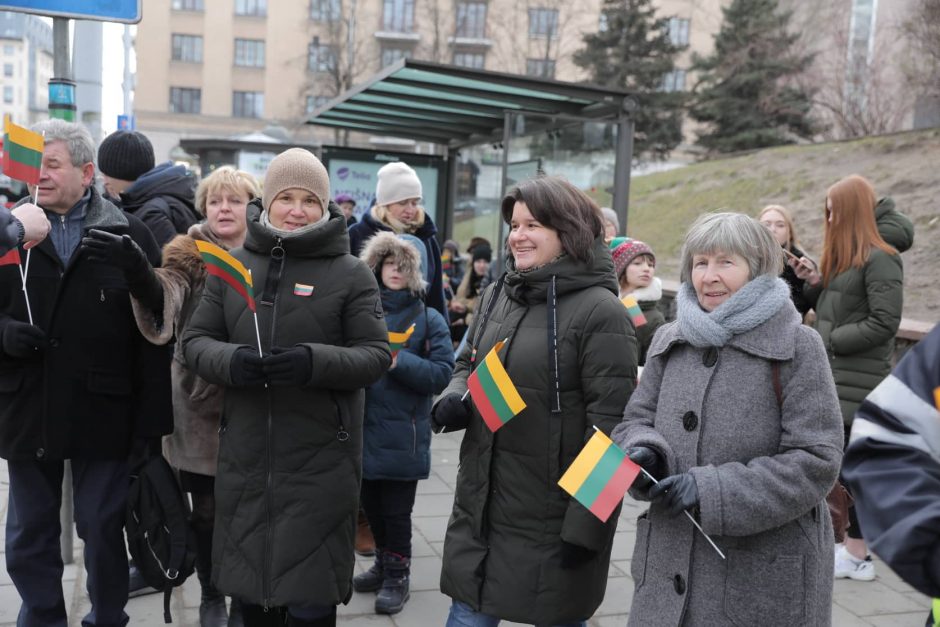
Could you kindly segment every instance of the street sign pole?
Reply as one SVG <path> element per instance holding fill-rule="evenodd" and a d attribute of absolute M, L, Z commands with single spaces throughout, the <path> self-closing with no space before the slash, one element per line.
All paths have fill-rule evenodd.
<path fill-rule="evenodd" d="M 76 84 L 73 79 L 70 51 L 69 24 L 69 19 L 56 17 L 53 20 L 54 62 L 53 78 L 49 80 L 49 109 L 50 117 L 62 119 L 74 123 L 76 114 L 75 95 Z"/>

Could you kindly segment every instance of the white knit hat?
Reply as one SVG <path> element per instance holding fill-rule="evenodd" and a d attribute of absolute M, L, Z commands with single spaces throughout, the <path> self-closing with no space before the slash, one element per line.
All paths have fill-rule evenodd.
<path fill-rule="evenodd" d="M 422 185 L 417 175 L 413 169 L 403 162 L 394 162 L 387 164 L 380 169 L 377 174 L 378 179 L 376 191 L 376 205 L 383 206 L 409 199 L 422 197 Z"/>

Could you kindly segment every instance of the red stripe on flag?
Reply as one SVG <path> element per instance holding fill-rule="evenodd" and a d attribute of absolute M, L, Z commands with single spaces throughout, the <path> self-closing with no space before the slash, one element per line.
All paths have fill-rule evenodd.
<path fill-rule="evenodd" d="M 0 266 L 9 265 L 21 265 L 21 259 L 18 248 L 15 247 L 2 256 L 0 256 Z"/>
<path fill-rule="evenodd" d="M 206 264 L 207 272 L 212 275 L 219 277 L 239 293 L 246 302 L 251 311 L 255 312 L 255 303 L 252 297 L 250 297 L 244 285 L 238 281 L 225 270 L 217 266 L 210 264 Z"/>
<path fill-rule="evenodd" d="M 34 185 L 38 184 L 40 176 L 40 169 L 13 160 L 7 157 L 5 152 L 3 163 L 3 173 L 7 176 L 13 179 L 22 181 Z"/>
<path fill-rule="evenodd" d="M 640 473 L 640 467 L 629 459 L 625 458 L 593 503 L 589 510 L 605 523 L 613 511 L 622 500 L 626 492 Z"/>
<path fill-rule="evenodd" d="M 468 379 L 468 387 L 473 401 L 487 426 L 494 432 L 505 424 L 499 419 L 498 415 L 484 391 L 478 377 L 475 371 Z"/>

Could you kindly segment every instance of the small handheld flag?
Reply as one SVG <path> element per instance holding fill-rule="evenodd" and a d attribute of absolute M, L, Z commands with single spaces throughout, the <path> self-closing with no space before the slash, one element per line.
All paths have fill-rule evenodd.
<path fill-rule="evenodd" d="M 0 266 L 11 265 L 21 265 L 21 258 L 18 248 L 13 248 L 1 257 L 0 255 Z"/>
<path fill-rule="evenodd" d="M 940 387 L 936 387 L 934 390 L 934 396 L 935 406 L 939 411 L 940 409 Z"/>
<path fill-rule="evenodd" d="M 467 379 L 468 391 L 474 404 L 480 413 L 484 421 L 491 431 L 495 432 L 526 407 L 526 405 L 499 359 L 498 353 L 505 343 L 505 339 L 496 343 L 479 365 Z"/>
<path fill-rule="evenodd" d="M 242 263 L 222 248 L 209 242 L 201 240 L 196 240 L 196 245 L 209 273 L 220 278 L 228 284 L 245 299 L 249 308 L 252 312 L 256 311 L 253 293 L 253 288 L 251 275 Z"/>
<path fill-rule="evenodd" d="M 8 177 L 34 185 L 39 184 L 44 144 L 44 138 L 42 134 L 36 133 L 13 123 L 6 115 L 4 121 L 4 131 L 2 171 Z"/>
<path fill-rule="evenodd" d="M 635 297 L 631 295 L 626 295 L 621 301 L 626 308 L 635 327 L 645 325 L 647 321 Z"/>
<path fill-rule="evenodd" d="M 559 481 L 558 485 L 583 505 L 603 522 L 607 521 L 613 511 L 622 500 L 624 495 L 641 471 L 640 466 L 630 460 L 623 451 L 602 431 L 596 431 L 591 438 Z"/>
<path fill-rule="evenodd" d="M 413 324 L 404 332 L 388 332 L 390 349 L 393 358 L 406 346 L 409 339 L 413 333 L 415 328 L 415 324 Z"/>

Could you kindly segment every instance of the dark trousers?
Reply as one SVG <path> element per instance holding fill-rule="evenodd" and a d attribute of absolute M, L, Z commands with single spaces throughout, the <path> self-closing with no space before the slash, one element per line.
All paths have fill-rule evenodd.
<path fill-rule="evenodd" d="M 363 479 L 361 490 L 361 503 L 367 517 L 376 542 L 376 547 L 388 551 L 410 558 L 412 550 L 411 541 L 412 535 L 411 516 L 416 496 L 417 481 L 373 480 Z"/>
<path fill-rule="evenodd" d="M 8 465 L 10 482 L 5 544 L 7 569 L 22 601 L 17 621 L 17 627 L 66 627 L 67 620 L 62 588 L 63 563 L 61 558 L 59 514 L 62 496 L 63 462 L 9 461 Z M 72 466 L 75 520 L 79 537 L 84 541 L 84 560 L 87 590 L 92 608 L 82 621 L 83 626 L 124 626 L 129 621 L 124 609 L 128 596 L 128 563 L 123 532 L 128 484 L 128 469 L 125 461 L 72 459 Z"/>

